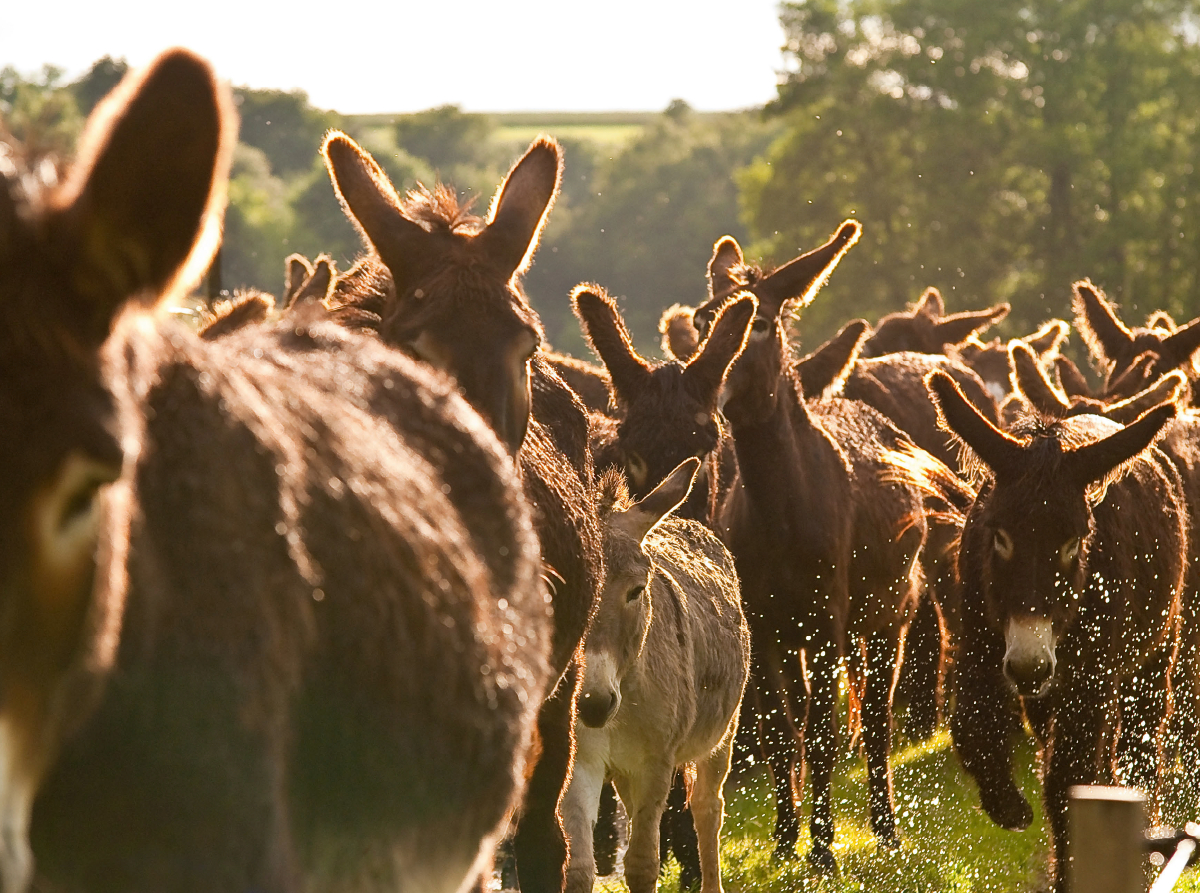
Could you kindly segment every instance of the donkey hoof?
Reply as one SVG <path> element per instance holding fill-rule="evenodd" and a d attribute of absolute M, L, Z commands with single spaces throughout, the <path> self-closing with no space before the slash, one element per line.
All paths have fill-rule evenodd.
<path fill-rule="evenodd" d="M 995 824 L 1007 830 L 1014 831 L 1024 830 L 1031 824 L 1033 817 L 1032 809 L 1024 796 L 1014 790 L 1011 794 L 986 796 L 981 791 L 981 806 Z"/>
<path fill-rule="evenodd" d="M 794 841 L 778 841 L 772 855 L 773 862 L 781 863 L 795 862 L 798 858 L 795 847 L 796 845 Z"/>
<path fill-rule="evenodd" d="M 889 851 L 899 851 L 901 848 L 901 842 L 899 837 L 896 833 L 894 829 L 888 834 L 878 834 L 878 844 L 880 848 Z"/>
<path fill-rule="evenodd" d="M 814 845 L 808 855 L 808 864 L 819 874 L 825 876 L 837 876 L 838 872 L 837 865 L 831 850 L 825 847 Z"/>

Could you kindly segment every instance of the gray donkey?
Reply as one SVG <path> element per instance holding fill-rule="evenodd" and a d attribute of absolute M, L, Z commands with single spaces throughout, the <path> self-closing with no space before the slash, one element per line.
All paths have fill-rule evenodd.
<path fill-rule="evenodd" d="M 601 481 L 601 512 L 608 577 L 594 621 L 584 641 L 585 666 L 580 696 L 575 772 L 562 804 L 563 819 L 571 845 L 567 893 L 590 893 L 596 875 L 592 838 L 602 784 L 613 780 L 631 818 L 630 840 L 624 871 L 631 893 L 653 892 L 659 870 L 659 825 L 677 767 L 696 767 L 691 804 L 699 845 L 703 893 L 720 893 L 718 842 L 724 807 L 722 790 L 729 768 L 741 699 L 749 671 L 749 632 L 741 609 L 738 580 L 731 556 L 711 531 L 697 522 L 667 517 L 687 496 L 700 462 L 689 457 L 641 501 L 631 504 L 623 474 L 610 470 Z"/>

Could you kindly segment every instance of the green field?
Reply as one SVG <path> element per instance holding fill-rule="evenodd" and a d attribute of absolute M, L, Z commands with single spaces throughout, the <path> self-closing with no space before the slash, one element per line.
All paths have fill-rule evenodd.
<path fill-rule="evenodd" d="M 1030 741 L 1018 747 L 1014 761 L 1019 773 L 1018 783 L 1035 808 L 1034 824 L 1024 832 L 1008 832 L 994 825 L 980 809 L 974 785 L 957 764 L 946 731 L 926 743 L 898 746 L 894 753 L 894 789 L 902 846 L 896 851 L 881 850 L 870 833 L 864 761 L 848 753 L 838 766 L 834 782 L 834 810 L 837 823 L 834 851 L 841 871 L 838 878 L 821 878 L 810 872 L 805 861 L 807 834 L 803 832 L 796 862 L 781 864 L 772 858 L 773 795 L 765 771 L 748 771 L 727 787 L 727 814 L 722 840 L 723 887 L 727 893 L 966 893 L 1023 893 L 1047 890 L 1046 863 L 1048 844 L 1040 807 L 1040 786 L 1035 769 L 1036 753 Z M 659 889 L 665 893 L 678 892 L 678 865 L 670 861 Z M 1200 892 L 1200 872 L 1191 870 L 1175 890 Z M 626 890 L 623 881 L 608 877 L 597 884 L 597 890 L 610 893 Z"/>

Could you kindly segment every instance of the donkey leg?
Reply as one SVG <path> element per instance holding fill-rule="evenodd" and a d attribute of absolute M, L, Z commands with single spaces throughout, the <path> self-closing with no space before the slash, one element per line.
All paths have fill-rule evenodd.
<path fill-rule="evenodd" d="M 571 774 L 574 745 L 574 708 L 578 678 L 577 667 L 572 663 L 554 693 L 544 702 L 538 714 L 537 725 L 542 747 L 540 757 L 530 778 L 522 814 L 514 842 L 519 882 L 524 893 L 560 893 L 564 885 L 568 850 L 557 807 Z"/>
<path fill-rule="evenodd" d="M 1099 686 L 1074 686 L 1063 692 L 1058 702 L 1050 763 L 1044 779 L 1045 810 L 1050 823 L 1053 853 L 1054 893 L 1067 893 L 1066 871 L 1069 844 L 1067 817 L 1068 791 L 1071 786 L 1097 783 L 1102 757 L 1102 734 L 1105 723 L 1105 714 L 1115 707 L 1115 698 L 1106 698 Z"/>
<path fill-rule="evenodd" d="M 811 865 L 821 873 L 836 874 L 837 868 L 831 849 L 834 836 L 834 823 L 832 814 L 831 781 L 837 746 L 836 715 L 836 675 L 838 664 L 835 648 L 829 642 L 816 648 L 810 653 L 808 663 L 811 691 L 809 715 L 805 736 L 805 748 L 811 772 L 812 808 L 810 827 L 812 845 L 808 859 Z"/>
<path fill-rule="evenodd" d="M 625 877 L 630 893 L 654 893 L 659 873 L 659 838 L 661 817 L 668 797 L 675 767 L 669 764 L 649 763 L 640 767 L 638 776 L 623 776 L 616 779 L 618 793 L 626 807 L 630 822 L 629 843 L 625 856 Z"/>
<path fill-rule="evenodd" d="M 1123 685 L 1121 695 L 1121 726 L 1117 749 L 1117 775 L 1121 784 L 1136 787 L 1146 793 L 1152 804 L 1158 804 L 1161 787 L 1164 752 L 1163 732 L 1171 709 L 1170 671 L 1173 656 L 1165 650 Z"/>
<path fill-rule="evenodd" d="M 698 845 L 702 876 L 701 893 L 722 893 L 719 853 L 720 834 L 724 809 L 723 786 L 728 775 L 731 761 L 733 734 L 732 729 L 715 751 L 697 764 L 697 776 L 693 792 L 691 806 Z"/>
<path fill-rule="evenodd" d="M 562 801 L 561 812 L 568 843 L 569 857 L 566 874 L 565 893 L 591 893 L 596 877 L 596 867 L 592 839 L 600 803 L 602 789 L 606 787 L 602 760 L 595 758 L 601 755 L 585 751 L 582 747 Z M 597 737 L 605 733 L 599 730 Z"/>
<path fill-rule="evenodd" d="M 870 635 L 867 645 L 868 659 L 866 689 L 862 710 L 862 720 L 868 772 L 868 785 L 872 830 L 884 844 L 897 845 L 890 766 L 891 708 L 891 690 L 895 677 L 899 646 L 898 638 L 894 631 L 882 630 Z"/>
<path fill-rule="evenodd" d="M 1017 726 L 1014 701 L 1002 682 L 1003 643 L 997 644 L 994 636 L 976 630 L 973 635 L 964 635 L 964 648 L 957 671 L 958 691 L 951 727 L 953 743 L 960 762 L 977 784 L 983 809 L 996 824 L 1009 830 L 1020 830 L 1028 827 L 1034 817 L 1030 805 L 1013 781 L 1010 738 Z"/>
<path fill-rule="evenodd" d="M 907 706 L 903 726 L 905 733 L 915 740 L 928 740 L 936 730 L 941 707 L 941 694 L 944 675 L 944 625 L 940 610 L 931 591 L 927 588 L 920 601 L 906 639 L 904 658 L 895 697 Z"/>
<path fill-rule="evenodd" d="M 618 825 L 617 800 L 614 788 L 611 784 L 605 784 L 601 790 L 598 813 L 592 837 L 597 876 L 607 876 L 615 873 L 620 834 Z"/>
<path fill-rule="evenodd" d="M 804 757 L 798 748 L 797 735 L 788 715 L 787 705 L 783 693 L 771 691 L 761 699 L 762 713 L 759 719 L 761 727 L 761 744 L 772 776 L 777 813 L 773 834 L 776 844 L 773 855 L 776 860 L 792 860 L 796 858 L 796 846 L 799 841 L 801 825 L 797 808 L 798 792 L 794 784 L 794 771 Z"/>
<path fill-rule="evenodd" d="M 660 828 L 660 858 L 663 862 L 672 851 L 680 865 L 679 885 L 681 890 L 689 890 L 701 881 L 701 870 L 695 826 L 688 807 L 686 783 L 682 773 L 676 772 Z"/>

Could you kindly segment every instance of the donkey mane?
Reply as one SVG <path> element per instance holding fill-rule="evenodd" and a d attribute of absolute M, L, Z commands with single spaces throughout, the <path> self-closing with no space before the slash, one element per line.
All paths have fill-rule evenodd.
<path fill-rule="evenodd" d="M 622 511 L 628 508 L 632 503 L 627 480 L 625 474 L 614 466 L 608 466 L 601 475 L 597 487 L 598 491 L 597 498 L 598 513 L 602 521 L 616 511 Z"/>
<path fill-rule="evenodd" d="M 410 219 L 427 225 L 427 229 L 432 232 L 442 231 L 450 233 L 476 233 L 484 223 L 483 219 L 470 212 L 478 196 L 470 196 L 461 202 L 456 191 L 451 185 L 439 182 L 431 189 L 419 183 L 407 192 L 402 201 L 402 209 Z"/>

